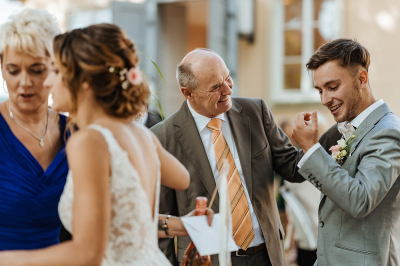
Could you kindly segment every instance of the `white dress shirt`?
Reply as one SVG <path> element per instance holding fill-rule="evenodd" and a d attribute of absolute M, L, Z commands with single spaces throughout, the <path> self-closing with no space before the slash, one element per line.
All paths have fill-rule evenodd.
<path fill-rule="evenodd" d="M 349 123 L 354 127 L 359 127 L 364 120 L 377 108 L 385 102 L 381 99 L 371 105 L 362 112 L 355 118 Z M 314 151 L 318 149 L 318 148 L 322 146 L 317 142 L 316 144 L 307 151 L 299 162 L 297 167 L 301 168 L 309 157 L 313 154 Z"/>
<path fill-rule="evenodd" d="M 265 242 L 255 213 L 249 197 L 244 178 L 243 173 L 240 162 L 235 143 L 232 135 L 228 120 L 224 112 L 213 119 L 217 118 L 222 120 L 222 133 L 225 138 L 234 159 L 236 167 L 238 171 L 244 190 L 248 204 L 255 236 L 249 247 L 257 246 Z M 212 130 L 207 127 L 207 125 L 212 119 L 204 116 L 196 112 L 190 105 L 189 101 L 187 101 L 188 107 L 193 117 L 201 138 L 214 176 L 215 182 L 218 183 L 219 177 L 219 173 L 216 160 L 214 148 L 212 140 Z"/>

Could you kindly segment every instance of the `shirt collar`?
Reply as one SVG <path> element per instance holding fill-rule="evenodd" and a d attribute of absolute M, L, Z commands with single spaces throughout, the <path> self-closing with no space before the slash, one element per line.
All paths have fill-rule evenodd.
<path fill-rule="evenodd" d="M 364 120 L 377 108 L 384 103 L 383 99 L 380 99 L 371 105 L 350 122 L 352 126 L 357 127 L 359 127 Z"/>
<path fill-rule="evenodd" d="M 194 119 L 196 125 L 198 129 L 199 133 L 201 133 L 210 121 L 215 118 L 210 118 L 202 115 L 196 112 L 191 106 L 189 101 L 187 101 L 187 103 L 189 110 L 191 113 Z M 216 118 L 220 119 L 225 122 L 226 121 L 227 121 L 225 112 L 215 117 Z"/>

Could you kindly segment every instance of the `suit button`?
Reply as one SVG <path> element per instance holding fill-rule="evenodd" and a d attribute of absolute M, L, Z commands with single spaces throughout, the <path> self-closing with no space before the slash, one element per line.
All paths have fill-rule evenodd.
<path fill-rule="evenodd" d="M 324 223 L 325 222 L 321 221 L 320 220 L 319 225 L 321 228 L 324 227 Z"/>

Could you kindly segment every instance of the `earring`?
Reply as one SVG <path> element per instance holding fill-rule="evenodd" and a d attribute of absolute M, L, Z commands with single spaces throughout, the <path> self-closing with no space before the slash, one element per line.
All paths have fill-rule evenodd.
<path fill-rule="evenodd" d="M 8 92 L 5 87 L 4 84 L 5 84 L 5 80 L 3 80 L 3 89 L 6 94 L 8 94 Z"/>

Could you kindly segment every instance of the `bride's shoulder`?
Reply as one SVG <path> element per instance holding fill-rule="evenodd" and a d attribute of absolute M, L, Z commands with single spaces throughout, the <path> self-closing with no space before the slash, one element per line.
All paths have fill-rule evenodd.
<path fill-rule="evenodd" d="M 81 129 L 72 134 L 68 140 L 66 146 L 67 154 L 73 154 L 79 153 L 81 154 L 92 153 L 95 151 L 94 153 L 102 153 L 103 151 L 107 151 L 108 147 L 107 143 L 104 136 L 100 131 L 89 128 Z"/>
<path fill-rule="evenodd" d="M 143 136 L 147 136 L 145 137 L 150 140 L 156 144 L 158 144 L 159 141 L 155 134 L 148 128 L 145 126 L 139 123 L 134 123 L 135 127 L 137 127 L 138 133 Z"/>

